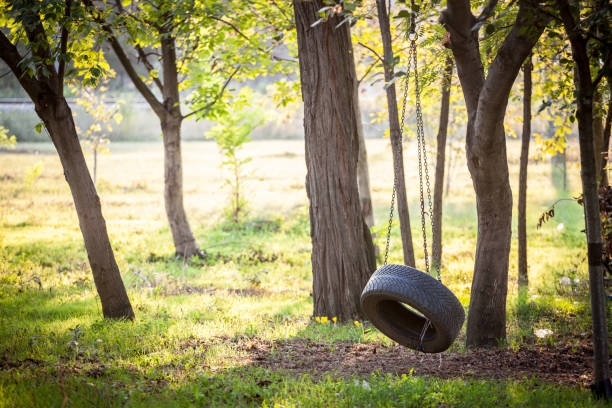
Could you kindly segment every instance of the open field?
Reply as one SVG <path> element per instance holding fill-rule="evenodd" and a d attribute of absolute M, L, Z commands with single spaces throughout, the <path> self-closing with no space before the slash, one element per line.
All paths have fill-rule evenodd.
<path fill-rule="evenodd" d="M 163 206 L 163 163 L 160 143 L 114 143 L 110 155 L 100 157 L 98 187 L 112 244 L 136 314 L 135 322 L 103 321 L 72 201 L 56 156 L 49 145 L 22 145 L 26 153 L 0 153 L 0 407 L 29 406 L 416 406 L 597 406 L 584 386 L 590 382 L 590 324 L 582 208 L 572 200 L 558 203 L 555 217 L 536 231 L 538 216 L 559 198 L 575 196 L 580 189 L 575 145 L 569 148 L 569 193 L 552 188 L 550 160 L 529 163 L 528 219 L 530 291 L 519 297 L 516 282 L 516 241 L 511 254 L 508 308 L 508 340 L 501 351 L 466 351 L 463 346 L 464 335 L 440 358 L 401 350 L 364 321 L 343 325 L 312 320 L 310 255 L 303 141 L 259 141 L 248 144 L 244 152 L 252 157 L 245 182 L 250 208 L 249 219 L 236 226 L 222 216 L 229 200 L 216 146 L 210 142 L 184 143 L 185 206 L 198 241 L 210 256 L 202 261 L 175 260 Z M 450 190 L 444 205 L 442 278 L 467 309 L 476 237 L 476 214 L 473 189 L 463 158 L 453 165 Z M 391 152 L 387 140 L 368 140 L 372 192 L 376 216 L 376 243 L 382 248 L 392 184 Z M 405 152 L 415 252 L 422 255 L 417 207 L 416 150 L 412 143 Z M 513 191 L 517 191 L 519 142 L 509 141 L 510 173 Z M 399 228 L 395 228 L 390 262 L 401 263 Z M 546 328 L 553 333 L 540 339 L 535 333 Z M 561 277 L 570 277 L 572 285 L 560 285 Z"/>

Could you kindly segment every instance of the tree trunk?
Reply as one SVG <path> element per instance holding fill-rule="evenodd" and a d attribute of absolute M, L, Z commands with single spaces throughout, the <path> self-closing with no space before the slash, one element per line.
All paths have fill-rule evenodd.
<path fill-rule="evenodd" d="M 198 249 L 184 209 L 183 200 L 183 188 L 181 143 L 180 134 L 183 117 L 180 108 L 180 100 L 175 42 L 174 38 L 168 33 L 162 33 L 161 38 L 161 60 L 163 75 L 163 84 L 158 85 L 162 89 L 163 103 L 160 103 L 135 70 L 131 62 L 116 38 L 111 34 L 108 39 L 117 57 L 135 86 L 151 107 L 160 120 L 164 144 L 164 198 L 166 211 L 173 239 L 176 254 L 188 258 L 195 255 L 203 257 L 204 253 Z"/>
<path fill-rule="evenodd" d="M 164 143 L 164 198 L 166 211 L 175 247 L 176 254 L 187 258 L 202 254 L 197 246 L 184 209 L 183 200 L 183 177 L 182 170 L 181 135 L 182 116 L 180 109 L 180 96 L 178 86 L 178 74 L 176 64 L 175 40 L 171 35 L 162 36 L 161 43 L 163 74 L 163 94 L 165 111 L 160 117 L 162 131 Z"/>
<path fill-rule="evenodd" d="M 577 101 L 577 116 L 578 122 L 584 214 L 586 227 L 590 293 L 592 316 L 594 360 L 594 391 L 598 394 L 612 399 L 612 386 L 610 379 L 608 339 L 606 316 L 606 300 L 603 280 L 604 270 L 602 259 L 603 249 L 602 232 L 597 185 L 597 171 L 593 135 L 593 100 L 594 86 L 591 78 L 590 63 L 587 52 L 587 40 L 578 32 L 576 23 L 567 0 L 557 0 L 564 26 L 570 40 L 573 58 L 576 67 Z"/>
<path fill-rule="evenodd" d="M 567 148 L 566 146 L 562 152 L 558 152 L 553 156 L 551 158 L 551 181 L 558 193 L 564 193 L 568 191 L 567 174 L 567 156 L 566 154 Z M 548 123 L 547 138 L 553 138 L 555 131 L 553 121 L 549 121 Z"/>
<path fill-rule="evenodd" d="M 439 127 L 437 137 L 437 153 L 436 162 L 433 204 L 432 243 L 432 263 L 434 268 L 441 266 L 442 252 L 442 222 L 445 158 L 446 145 L 449 117 L 450 103 L 451 85 L 453 69 L 453 61 L 451 57 L 447 56 L 445 64 L 444 76 L 442 82 L 441 108 L 440 113 Z"/>
<path fill-rule="evenodd" d="M 545 27 L 547 20 L 528 0 L 519 0 L 519 10 L 514 24 L 498 50 L 494 60 L 489 66 L 486 78 L 481 59 L 477 32 L 472 29 L 477 21 L 470 11 L 470 3 L 459 0 L 449 0 L 440 18 L 450 35 L 449 45 L 452 49 L 468 112 L 468 122 L 466 136 L 466 157 L 476 195 L 478 230 L 473 280 L 471 290 L 466 336 L 466 346 L 495 346 L 506 340 L 506 304 L 509 257 L 511 235 L 512 195 L 509 182 L 505 136 L 503 122 L 511 88 L 522 64 L 531 51 Z"/>
<path fill-rule="evenodd" d="M 322 0 L 309 1 L 293 0 L 298 44 L 301 86 L 304 103 L 304 117 L 306 160 L 307 169 L 306 188 L 310 203 L 310 223 L 311 227 L 314 316 L 337 317 L 343 321 L 361 317 L 360 302 L 361 291 L 376 266 L 371 236 L 361 212 L 357 182 L 357 162 L 359 147 L 354 94 L 356 78 L 350 34 L 348 23 L 335 28 L 341 21 L 335 17 L 324 23 L 311 27 L 313 23 L 319 19 L 317 11 L 325 6 Z"/>
<path fill-rule="evenodd" d="M 37 113 L 44 122 L 59 155 L 66 179 L 70 188 L 79 220 L 79 224 L 84 240 L 97 291 L 100 297 L 104 317 L 111 318 L 125 318 L 132 319 L 134 314 L 117 265 L 109 239 L 104 219 L 101 210 L 100 201 L 89 173 L 83 153 L 76 132 L 71 111 L 64 97 L 55 98 L 42 96 L 40 101 L 34 100 Z"/>
<path fill-rule="evenodd" d="M 608 186 L 609 184 L 607 167 L 608 163 L 610 139 L 612 127 L 612 81 L 609 77 L 607 81 L 609 89 L 609 97 L 607 110 L 604 129 L 603 134 L 603 141 L 601 151 L 601 158 L 602 156 L 600 171 L 601 176 L 600 179 L 600 186 Z"/>
<path fill-rule="evenodd" d="M 187 258 L 199 254 L 199 250 L 187 219 L 183 204 L 183 185 L 180 131 L 182 121 L 180 117 L 173 117 L 167 114 L 167 117 L 161 120 L 161 124 L 164 146 L 164 199 L 166 212 L 175 247 L 176 254 Z"/>
<path fill-rule="evenodd" d="M 355 87 L 355 91 L 354 96 L 355 100 L 354 104 L 356 112 L 355 113 L 357 129 L 359 141 L 359 151 L 357 165 L 357 177 L 359 194 L 362 214 L 369 229 L 375 225 L 371 195 L 370 181 L 366 147 L 361 112 L 359 106 L 359 98 L 358 90 L 359 84 L 357 83 Z"/>
<path fill-rule="evenodd" d="M 448 160 L 446 160 L 448 163 L 447 167 L 446 176 L 445 188 L 444 197 L 448 196 L 451 183 L 451 179 L 453 168 L 454 161 L 453 160 L 453 153 L 452 134 L 451 137 L 447 144 L 449 152 L 448 153 Z"/>
<path fill-rule="evenodd" d="M 409 266 L 415 267 L 415 258 L 412 239 L 405 181 L 403 158 L 402 133 L 398 117 L 398 110 L 395 84 L 392 83 L 386 87 L 386 93 L 388 108 L 388 112 L 394 169 L 394 178 L 397 197 L 398 217 L 399 217 L 402 242 L 404 263 Z M 388 84 L 393 78 L 394 74 L 393 59 L 394 59 L 390 29 L 389 18 L 384 0 L 377 0 L 378 17 L 383 45 L 384 71 L 385 82 Z"/>
<path fill-rule="evenodd" d="M 29 47 L 31 52 L 38 58 L 42 67 L 46 69 L 46 74 L 30 75 L 23 70 L 22 65 L 23 58 L 18 49 L 0 30 L 0 58 L 5 61 L 33 102 L 38 115 L 44 123 L 58 153 L 73 199 L 96 287 L 101 303 L 104 317 L 133 319 L 134 314 L 121 277 L 108 236 L 99 198 L 89 172 L 77 134 L 70 108 L 64 96 L 64 64 L 60 63 L 57 71 L 51 55 L 51 47 L 44 44 L 38 37 L 45 34 L 40 17 L 33 8 L 26 13 L 20 22 L 30 41 L 35 37 L 38 42 L 36 47 Z"/>
<path fill-rule="evenodd" d="M 604 128 L 603 105 L 602 95 L 595 87 L 593 98 L 593 148 L 595 153 L 595 161 L 596 177 L 599 181 L 601 174 L 600 175 L 602 160 L 602 155 L 598 153 L 601 152 L 604 144 Z"/>
<path fill-rule="evenodd" d="M 518 281 L 519 287 L 528 287 L 527 243 L 526 226 L 526 205 L 527 183 L 527 177 L 529 154 L 529 147 L 531 136 L 531 110 L 532 88 L 532 71 L 533 67 L 530 55 L 524 65 L 523 120 L 522 139 L 520 160 L 519 181 L 518 206 Z"/>

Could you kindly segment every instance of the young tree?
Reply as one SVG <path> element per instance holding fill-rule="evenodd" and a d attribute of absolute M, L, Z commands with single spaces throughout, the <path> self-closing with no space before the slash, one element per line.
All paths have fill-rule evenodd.
<path fill-rule="evenodd" d="M 390 133 L 392 149 L 395 186 L 397 197 L 398 214 L 400 222 L 404 263 L 409 266 L 415 267 L 415 258 L 412 238 L 405 180 L 404 171 L 402 137 L 401 139 L 402 131 L 400 127 L 396 91 L 394 81 L 394 72 L 395 58 L 393 52 L 391 31 L 387 6 L 385 0 L 376 0 L 377 6 L 378 18 L 383 46 L 383 53 L 384 77 L 386 84 L 386 92 Z"/>
<path fill-rule="evenodd" d="M 13 2 L 0 1 L 0 57 L 9 67 L 34 104 L 36 112 L 43 122 L 59 155 L 66 179 L 72 194 L 96 287 L 101 300 L 103 315 L 110 318 L 133 318 L 134 314 L 123 283 L 108 236 L 101 210 L 100 201 L 89 173 L 77 135 L 71 110 L 64 96 L 65 81 L 79 77 L 83 77 L 83 85 L 95 84 L 103 72 L 100 55 L 92 48 L 94 42 L 90 35 L 91 25 L 85 14 L 80 2 L 53 0 L 42 2 L 34 0 L 18 0 Z"/>
<path fill-rule="evenodd" d="M 453 59 L 448 55 L 445 62 L 445 68 L 442 82 L 439 124 L 437 138 L 437 148 L 433 203 L 433 212 L 432 251 L 432 265 L 441 266 L 442 250 L 442 218 L 444 178 L 446 142 L 448 130 L 452 76 L 453 72 Z"/>
<path fill-rule="evenodd" d="M 463 0 L 448 0 L 447 7 L 441 14 L 441 21 L 450 35 L 448 45 L 453 53 L 468 112 L 468 121 L 466 139 L 466 151 L 468 166 L 476 193 L 478 216 L 478 232 L 475 261 L 468 317 L 466 342 L 468 346 L 495 346 L 506 338 L 506 307 L 508 268 L 511 233 L 512 197 L 509 181 L 504 128 L 503 121 L 511 87 L 525 59 L 529 54 L 543 31 L 548 20 L 532 0 L 519 0 L 517 12 L 511 4 L 508 11 L 516 16 L 509 29 L 499 29 L 507 33 L 496 53 L 489 49 L 493 58 L 486 72 L 480 48 L 479 30 L 495 12 L 497 0 L 489 0 L 479 17 L 473 16 L 469 1 Z M 486 31 L 489 36 L 497 31 L 496 25 L 488 24 Z"/>
<path fill-rule="evenodd" d="M 310 204 L 310 221 L 311 227 L 314 315 L 337 317 L 341 320 L 353 319 L 361 315 L 359 304 L 361 292 L 375 267 L 374 249 L 370 233 L 361 212 L 356 175 L 356 166 L 359 147 L 354 94 L 356 78 L 349 27 L 338 15 L 332 14 L 326 22 L 321 22 L 318 13 L 325 5 L 322 0 L 305 1 L 293 0 L 297 36 L 301 86 L 304 105 L 304 118 L 307 176 L 306 186 Z"/>
<path fill-rule="evenodd" d="M 528 287 L 528 280 L 527 249 L 526 222 L 526 205 L 527 183 L 527 174 L 529 155 L 529 147 L 531 136 L 531 110 L 532 88 L 532 72 L 533 66 L 531 60 L 531 54 L 523 66 L 524 87 L 523 90 L 523 125 L 521 139 L 522 137 L 519 171 L 518 215 L 518 279 L 519 287 Z"/>
<path fill-rule="evenodd" d="M 600 38 L 598 44 L 603 41 L 603 46 L 600 50 L 600 55 L 605 54 L 607 48 L 607 57 L 593 78 L 591 72 L 592 61 L 588 53 L 599 46 L 593 47 L 588 24 L 603 18 L 609 26 L 610 20 L 606 13 L 590 15 L 588 11 L 582 9 L 580 3 L 569 4 L 567 0 L 555 0 L 561 20 L 570 41 L 575 70 L 577 114 L 581 163 L 582 197 L 585 217 L 587 241 L 590 292 L 592 316 L 594 359 L 594 382 L 593 387 L 596 394 L 612 400 L 612 384 L 610 380 L 608 337 L 606 318 L 606 300 L 603 279 L 604 268 L 602 260 L 603 250 L 602 231 L 599 207 L 597 172 L 593 139 L 593 96 L 598 83 L 609 68 L 611 37 Z M 598 4 L 600 10 L 612 11 L 608 1 Z M 581 13 L 586 14 L 581 21 Z"/>
<path fill-rule="evenodd" d="M 104 30 L 106 38 L 132 82 L 159 118 L 164 142 L 164 202 L 177 256 L 205 256 L 197 245 L 184 208 L 183 199 L 183 177 L 181 139 L 181 130 L 184 120 L 190 117 L 216 119 L 219 115 L 227 114 L 228 85 L 234 79 L 246 79 L 256 75 L 283 72 L 283 59 L 272 54 L 272 49 L 282 40 L 286 17 L 283 10 L 274 8 L 264 9 L 264 5 L 248 1 L 226 2 L 207 0 L 149 0 L 138 2 L 116 0 L 112 6 L 91 0 L 85 0 L 92 14 Z M 133 50 L 147 73 L 141 76 L 127 51 L 128 47 Z M 180 91 L 189 88 L 193 90 L 187 101 L 192 110 L 185 114 Z M 260 27 L 255 28 L 256 20 Z"/>
<path fill-rule="evenodd" d="M 107 89 L 106 82 L 97 88 L 95 92 L 91 89 L 85 88 L 81 89 L 79 98 L 76 99 L 76 103 L 80 105 L 94 120 L 81 138 L 83 144 L 88 145 L 93 155 L 93 181 L 95 186 L 97 186 L 97 178 L 98 154 L 108 154 L 109 150 L 105 146 L 111 141 L 106 137 L 108 132 L 112 132 L 112 121 L 118 124 L 122 121 L 122 116 L 119 112 L 119 107 L 122 102 L 118 101 L 112 106 L 107 106 L 105 99 Z M 81 132 L 77 127 L 77 133 Z"/>

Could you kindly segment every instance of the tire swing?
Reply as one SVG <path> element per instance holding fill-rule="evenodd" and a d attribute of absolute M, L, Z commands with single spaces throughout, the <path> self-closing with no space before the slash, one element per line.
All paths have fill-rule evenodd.
<path fill-rule="evenodd" d="M 420 192 L 421 218 L 425 264 L 425 273 L 414 268 L 404 265 L 387 264 L 395 199 L 398 182 L 396 167 L 391 203 L 384 261 L 384 265 L 374 272 L 361 294 L 361 307 L 373 325 L 389 338 L 406 347 L 427 353 L 438 353 L 447 349 L 455 340 L 463 324 L 465 317 L 463 306 L 452 292 L 441 283 L 440 266 L 435 264 L 437 279 L 431 276 L 428 256 L 425 215 L 424 184 L 425 179 L 430 221 L 433 227 L 432 204 L 425 146 L 417 64 L 417 35 L 413 23 L 409 34 L 410 44 L 408 59 L 408 67 L 404 82 L 402 117 L 400 129 L 400 146 L 401 146 L 411 62 L 414 68 L 418 154 Z"/>

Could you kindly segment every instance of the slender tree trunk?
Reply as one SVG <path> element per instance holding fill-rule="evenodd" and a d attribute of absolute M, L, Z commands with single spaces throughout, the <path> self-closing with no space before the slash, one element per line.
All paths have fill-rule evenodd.
<path fill-rule="evenodd" d="M 197 246 L 196 242 L 187 218 L 183 203 L 183 180 L 181 142 L 181 134 L 182 116 L 180 110 L 180 98 L 178 86 L 178 74 L 176 64 L 175 42 L 173 37 L 167 35 L 162 38 L 161 43 L 163 74 L 163 94 L 165 111 L 160 117 L 162 131 L 164 143 L 164 198 L 166 211 L 175 247 L 176 254 L 188 258 L 201 253 Z"/>
<path fill-rule="evenodd" d="M 293 0 L 297 35 L 301 85 L 304 104 L 304 123 L 307 173 L 306 188 L 310 203 L 310 222 L 311 226 L 314 316 L 337 317 L 344 321 L 362 317 L 359 302 L 362 290 L 376 266 L 371 236 L 361 212 L 357 182 L 357 160 L 359 152 L 359 144 L 354 105 L 354 93 L 356 78 L 350 34 L 348 24 L 343 24 L 336 28 L 341 20 L 335 17 L 324 23 L 311 27 L 318 18 L 318 10 L 325 6 L 322 0 L 307 1 Z"/>
<path fill-rule="evenodd" d="M 603 104 L 602 95 L 597 89 L 594 89 L 593 102 L 593 148 L 595 153 L 596 178 L 599 180 L 601 176 L 600 171 L 602 167 L 602 155 L 598 153 L 603 149 L 605 133 L 604 128 Z"/>
<path fill-rule="evenodd" d="M 524 65 L 523 116 L 523 123 L 521 151 L 520 159 L 519 182 L 518 205 L 518 281 L 519 287 L 528 287 L 527 241 L 526 226 L 526 206 L 527 184 L 527 177 L 529 154 L 529 147 L 531 136 L 531 109 L 532 87 L 532 70 L 533 68 L 530 55 Z"/>
<path fill-rule="evenodd" d="M 171 117 L 169 114 L 161 123 L 164 147 L 164 199 L 166 212 L 175 247 L 176 254 L 188 258 L 198 254 L 199 250 L 188 222 L 183 203 L 183 185 L 182 162 L 180 132 L 181 124 L 181 119 L 178 117 Z"/>
<path fill-rule="evenodd" d="M 598 394 L 612 399 L 612 386 L 610 379 L 608 337 L 606 317 L 606 300 L 603 280 L 604 270 L 602 259 L 603 247 L 597 180 L 597 171 L 593 138 L 593 96 L 594 88 L 591 77 L 590 64 L 587 52 L 587 41 L 576 29 L 577 25 L 567 0 L 557 0 L 562 20 L 571 43 L 572 54 L 576 68 L 577 100 L 578 107 L 577 112 L 581 167 L 581 175 L 583 194 L 583 203 L 586 227 L 590 292 L 592 316 L 594 359 L 594 391 Z"/>
<path fill-rule="evenodd" d="M 610 139 L 612 127 L 612 81 L 609 77 L 607 81 L 609 89 L 609 97 L 607 110 L 604 129 L 603 134 L 603 142 L 601 150 L 601 158 L 602 156 L 600 171 L 601 176 L 600 179 L 600 186 L 609 186 L 608 173 L 608 169 L 607 171 L 609 153 L 610 143 Z"/>
<path fill-rule="evenodd" d="M 447 56 L 445 64 L 444 76 L 442 82 L 441 107 L 440 114 L 439 127 L 437 137 L 437 152 L 435 173 L 433 213 L 432 258 L 432 263 L 434 267 L 441 266 L 442 252 L 442 218 L 444 180 L 445 158 L 446 143 L 448 127 L 450 104 L 451 85 L 453 69 L 453 61 L 451 57 Z"/>
<path fill-rule="evenodd" d="M 95 283 L 101 302 L 103 315 L 108 318 L 133 318 L 134 314 L 117 265 L 109 239 L 98 196 L 93 182 L 89 174 L 84 156 L 75 129 L 71 111 L 64 97 L 43 99 L 39 101 L 34 100 L 36 110 L 48 130 L 60 158 L 64 173 L 72 194 Z"/>
<path fill-rule="evenodd" d="M 375 225 L 372 202 L 369 172 L 364 132 L 361 113 L 359 106 L 359 99 L 358 92 L 359 84 L 356 83 L 354 96 L 355 100 L 354 104 L 356 112 L 355 113 L 357 129 L 359 141 L 359 150 L 357 166 L 357 177 L 359 194 L 362 214 L 369 229 Z"/>
<path fill-rule="evenodd" d="M 404 263 L 409 266 L 415 267 L 415 258 L 411 232 L 410 221 L 407 197 L 404 172 L 402 138 L 401 137 L 402 131 L 400 127 L 398 116 L 398 110 L 395 84 L 390 84 L 386 89 L 391 142 L 393 157 L 395 184 L 397 198 L 398 214 L 400 222 L 400 228 L 402 240 Z M 394 73 L 394 69 L 392 63 L 394 57 L 392 47 L 389 18 L 384 0 L 377 0 L 378 17 L 383 45 L 384 70 L 385 82 L 389 83 L 393 79 Z"/>
<path fill-rule="evenodd" d="M 173 239 L 176 254 L 188 258 L 194 256 L 205 257 L 204 253 L 198 249 L 184 209 L 183 200 L 183 187 L 181 140 L 180 136 L 183 117 L 180 108 L 180 100 L 175 42 L 174 38 L 168 33 L 164 33 L 161 37 L 162 71 L 163 84 L 158 80 L 159 86 L 162 90 L 163 102 L 159 102 L 156 97 L 142 80 L 136 71 L 117 39 L 111 34 L 108 39 L 117 57 L 135 86 L 151 107 L 160 120 L 161 128 L 164 141 L 164 199 L 166 211 Z M 107 33 L 112 34 L 111 30 L 106 26 Z"/>
<path fill-rule="evenodd" d="M 466 335 L 466 346 L 495 346 L 506 340 L 506 305 L 508 270 L 511 234 L 512 196 L 509 181 L 505 136 L 503 123 L 511 87 L 525 59 L 529 54 L 543 31 L 547 20 L 528 0 L 519 0 L 519 9 L 514 23 L 489 67 L 486 78 L 482 63 L 477 32 L 472 29 L 478 20 L 470 11 L 470 3 L 459 0 L 449 0 L 440 18 L 450 35 L 449 45 L 452 49 L 468 112 L 468 122 L 466 136 L 466 157 L 476 195 L 478 231 L 475 260 Z"/>
<path fill-rule="evenodd" d="M 453 146 L 451 141 L 452 141 L 452 136 L 451 134 L 451 139 L 447 144 L 448 146 L 448 160 L 446 160 L 448 163 L 447 167 L 446 176 L 445 188 L 444 197 L 448 196 L 450 188 L 451 183 L 451 179 L 453 168 L 454 161 L 453 160 Z"/>
<path fill-rule="evenodd" d="M 553 156 L 551 158 L 551 181 L 558 193 L 561 192 L 565 193 L 568 189 L 567 176 L 567 155 L 566 157 L 567 146 L 562 152 L 558 152 Z M 547 138 L 553 138 L 555 131 L 553 121 L 549 121 L 548 123 Z"/>

